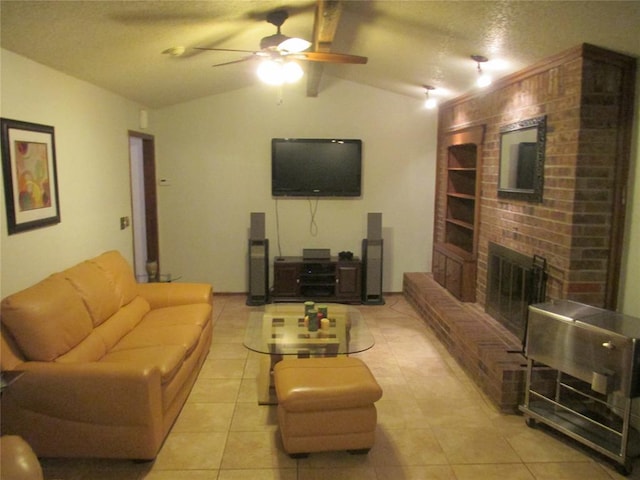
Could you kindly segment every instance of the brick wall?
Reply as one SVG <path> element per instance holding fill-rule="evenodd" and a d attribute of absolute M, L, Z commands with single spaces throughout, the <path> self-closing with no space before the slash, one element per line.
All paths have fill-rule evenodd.
<path fill-rule="evenodd" d="M 485 92 L 466 95 L 441 106 L 439 116 L 438 183 L 442 183 L 446 154 L 443 139 L 446 134 L 475 125 L 485 125 L 485 134 L 482 149 L 481 192 L 477 254 L 477 303 L 485 305 L 488 243 L 491 241 L 529 256 L 537 254 L 547 259 L 549 272 L 547 295 L 551 298 L 568 298 L 598 306 L 615 307 L 624 209 L 621 201 L 628 168 L 635 59 L 587 45 L 582 45 L 504 79 Z M 547 126 L 543 200 L 539 204 L 497 197 L 500 132 L 501 126 L 543 115 L 547 116 Z M 443 242 L 445 188 L 439 188 L 436 200 L 435 242 Z"/>

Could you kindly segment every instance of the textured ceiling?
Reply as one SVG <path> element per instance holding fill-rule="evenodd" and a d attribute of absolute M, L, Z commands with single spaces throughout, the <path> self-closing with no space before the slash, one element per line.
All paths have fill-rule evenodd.
<path fill-rule="evenodd" d="M 244 87 L 257 81 L 254 61 L 218 67 L 212 65 L 241 58 L 241 53 L 201 51 L 192 47 L 211 47 L 256 50 L 261 38 L 276 32 L 265 20 L 266 13 L 280 7 L 288 8 L 290 17 L 282 27 L 282 33 L 312 39 L 315 5 L 314 1 L 70 1 L 2 1 L 0 5 L 1 47 L 73 76 L 93 83 L 151 108 L 164 106 Z M 366 56 L 370 61 L 365 65 L 326 65 L 319 90 L 321 97 L 323 84 L 337 77 L 418 98 L 424 97 L 423 84 L 435 85 L 434 97 L 449 99 L 471 90 L 476 77 L 476 66 L 469 55 L 482 54 L 490 59 L 483 69 L 497 78 L 521 69 L 535 62 L 583 43 L 589 43 L 634 56 L 640 57 L 640 1 L 346 1 L 331 51 Z M 176 46 L 186 47 L 185 55 L 174 57 L 161 52 Z"/>

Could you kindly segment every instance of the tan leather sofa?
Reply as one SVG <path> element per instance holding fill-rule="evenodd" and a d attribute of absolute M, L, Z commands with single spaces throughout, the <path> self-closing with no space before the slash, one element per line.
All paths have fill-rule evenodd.
<path fill-rule="evenodd" d="M 28 288 L 7 297 L 1 303 L 2 334 L 0 348 L 2 370 L 20 370 L 26 372 L 1 394 L 1 434 L 22 436 L 40 457 L 85 457 L 153 459 L 157 454 L 191 389 L 210 348 L 212 333 L 212 289 L 210 285 L 182 283 L 137 283 L 132 268 L 118 252 L 110 251 L 55 274 Z"/>

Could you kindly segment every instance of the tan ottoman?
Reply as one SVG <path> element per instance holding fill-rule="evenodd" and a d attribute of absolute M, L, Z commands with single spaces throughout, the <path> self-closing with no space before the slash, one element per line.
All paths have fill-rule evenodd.
<path fill-rule="evenodd" d="M 290 455 L 300 457 L 312 452 L 347 450 L 353 453 L 367 453 L 374 443 L 377 413 L 374 403 L 382 397 L 382 390 L 367 366 L 359 359 L 351 357 L 333 357 L 329 358 L 299 358 L 285 359 L 274 366 L 274 379 L 278 402 L 277 410 L 279 426 L 285 450 Z"/>

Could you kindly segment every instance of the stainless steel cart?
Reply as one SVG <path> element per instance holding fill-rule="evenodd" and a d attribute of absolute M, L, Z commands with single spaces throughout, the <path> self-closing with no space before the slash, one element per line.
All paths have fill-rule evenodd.
<path fill-rule="evenodd" d="M 528 361 L 524 404 L 520 408 L 527 418 L 527 424 L 533 426 L 538 422 L 546 424 L 615 461 L 619 472 L 626 475 L 631 472 L 633 458 L 640 454 L 640 436 L 631 423 L 632 415 L 631 408 L 633 398 L 640 396 L 640 354 L 638 344 L 640 337 L 640 319 L 566 300 L 530 305 L 525 351 Z"/>

